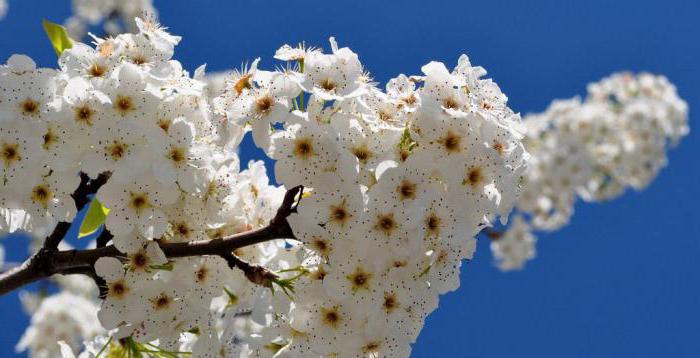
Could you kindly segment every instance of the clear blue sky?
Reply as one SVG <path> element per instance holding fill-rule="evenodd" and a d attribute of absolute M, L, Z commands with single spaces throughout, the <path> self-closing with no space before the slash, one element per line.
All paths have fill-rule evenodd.
<path fill-rule="evenodd" d="M 328 48 L 327 37 L 335 35 L 341 46 L 350 46 L 381 83 L 401 72 L 414 75 L 429 60 L 441 60 L 452 66 L 460 53 L 466 52 L 475 64 L 483 65 L 506 93 L 514 110 L 524 113 L 543 110 L 551 100 L 584 93 L 586 84 L 618 70 L 650 71 L 667 75 L 690 105 L 691 133 L 670 156 L 670 164 L 647 191 L 629 193 L 611 204 L 579 204 L 572 224 L 557 233 L 540 236 L 539 257 L 522 272 L 503 274 L 494 268 L 486 242 L 480 244 L 475 260 L 464 267 L 461 290 L 443 297 L 414 347 L 414 357 L 699 357 L 700 353 L 700 224 L 696 209 L 700 197 L 699 138 L 694 116 L 700 104 L 700 3 L 688 1 L 470 1 L 356 1 L 342 5 L 327 1 L 276 2 L 270 1 L 155 0 L 163 23 L 184 38 L 175 55 L 190 71 L 205 61 L 211 70 L 227 69 L 260 56 L 263 68 L 275 65 L 271 57 L 278 45 L 303 41 Z M 68 0 L 10 0 L 9 17 L 0 22 L 0 55 L 2 62 L 13 52 L 26 53 L 45 66 L 55 66 L 55 56 L 42 31 L 40 21 L 42 17 L 59 22 L 68 16 Z M 27 322 L 14 295 L 0 298 L 0 357 L 12 357 L 14 347 Z M 10 242 L 10 259 L 17 260 L 20 244 Z"/>

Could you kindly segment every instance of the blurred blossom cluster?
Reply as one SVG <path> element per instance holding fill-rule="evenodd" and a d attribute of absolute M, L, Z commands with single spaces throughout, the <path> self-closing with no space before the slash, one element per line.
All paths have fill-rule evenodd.
<path fill-rule="evenodd" d="M 676 145 L 689 131 L 687 120 L 687 105 L 678 95 L 675 88 L 665 77 L 644 73 L 636 75 L 624 72 L 612 75 L 588 86 L 588 95 L 583 101 L 578 98 L 554 101 L 544 113 L 525 116 L 523 121 L 525 137 L 523 141 L 531 156 L 526 173 L 523 192 L 517 204 L 518 215 L 524 215 L 528 221 L 517 220 L 519 224 L 511 226 L 505 234 L 492 242 L 491 247 L 503 270 L 519 268 L 534 255 L 535 240 L 530 231 L 535 230 L 554 231 L 568 223 L 574 211 L 574 205 L 578 197 L 590 203 L 613 199 L 629 188 L 640 190 L 648 186 L 667 163 L 667 151 Z"/>

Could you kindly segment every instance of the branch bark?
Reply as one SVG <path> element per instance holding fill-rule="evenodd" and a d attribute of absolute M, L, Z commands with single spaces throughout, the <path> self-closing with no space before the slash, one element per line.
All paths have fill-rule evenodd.
<path fill-rule="evenodd" d="M 303 190 L 303 186 L 297 186 L 287 191 L 282 203 L 275 216 L 267 226 L 255 230 L 249 231 L 218 239 L 176 243 L 159 242 L 159 245 L 166 257 L 171 258 L 211 255 L 216 255 L 226 258 L 230 256 L 232 251 L 244 247 L 276 239 L 295 238 L 287 219 L 290 214 L 295 212 Z M 95 262 L 102 257 L 124 257 L 112 244 L 92 249 L 59 251 L 45 246 L 21 265 L 0 275 L 0 296 L 23 286 L 55 274 L 80 274 L 91 275 Z"/>

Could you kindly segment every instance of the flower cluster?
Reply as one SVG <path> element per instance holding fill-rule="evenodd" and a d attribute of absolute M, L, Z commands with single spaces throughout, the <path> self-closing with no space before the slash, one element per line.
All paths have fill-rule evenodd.
<path fill-rule="evenodd" d="M 37 303 L 37 307 L 31 307 L 31 303 L 25 303 L 27 310 L 32 316 L 30 325 L 15 348 L 19 351 L 30 350 L 33 357 L 54 357 L 60 349 L 58 341 L 64 342 L 73 350 L 80 350 L 84 340 L 91 340 L 100 334 L 105 333 L 97 319 L 97 311 L 98 307 L 92 300 L 68 291 L 65 291 L 41 300 Z M 36 296 L 25 300 L 37 301 Z"/>
<path fill-rule="evenodd" d="M 530 230 L 555 230 L 568 223 L 573 213 L 574 203 L 579 197 L 588 202 L 609 200 L 620 195 L 628 188 L 640 190 L 648 186 L 667 163 L 666 154 L 669 148 L 675 146 L 688 132 L 686 103 L 678 97 L 675 87 L 664 77 L 645 73 L 638 74 L 619 73 L 589 85 L 587 98 L 583 101 L 576 99 L 554 101 L 544 113 L 526 116 L 523 121 L 526 135 L 524 139 L 525 146 L 531 155 L 523 192 L 517 206 L 517 210 L 529 218 L 528 223 L 517 221 L 503 239 L 492 242 L 493 253 L 499 260 L 499 266 L 505 270 L 519 268 L 534 255 L 534 242 Z"/>
<path fill-rule="evenodd" d="M 461 56 L 455 69 L 451 71 L 438 61 L 425 65 L 420 76 L 401 75 L 389 81 L 384 92 L 376 87 L 353 51 L 339 47 L 331 37 L 332 52 L 284 45 L 274 56 L 288 63 L 284 71 L 260 71 L 258 61 L 227 79 L 226 92 L 214 101 L 214 109 L 231 123 L 251 129 L 254 142 L 275 161 L 275 177 L 286 186 L 304 185 L 312 190 L 289 220 L 297 239 L 302 242 L 302 265 L 288 270 L 295 280 L 293 300 L 273 302 L 276 311 L 267 314 L 261 331 L 247 339 L 243 338 L 252 354 L 266 356 L 273 347 L 279 357 L 340 356 L 407 356 L 428 314 L 437 307 L 439 295 L 458 288 L 461 260 L 472 258 L 475 246 L 474 235 L 498 216 L 509 214 L 519 190 L 518 184 L 527 156 L 514 129 L 521 119 L 507 107 L 506 98 L 492 80 L 482 79 L 485 70 L 471 65 L 467 56 Z"/>
<path fill-rule="evenodd" d="M 65 23 L 70 35 L 74 38 L 79 39 L 86 35 L 89 26 L 101 25 L 106 34 L 114 36 L 124 32 L 138 32 L 138 26 L 134 19 L 138 16 L 142 17 L 146 15 L 154 21 L 157 19 L 157 12 L 153 4 L 153 0 L 72 0 L 72 16 L 67 19 Z"/>
<path fill-rule="evenodd" d="M 168 260 L 155 242 L 180 242 L 214 238 L 259 227 L 271 220 L 285 190 L 269 184 L 262 162 L 251 162 L 248 169 L 240 173 L 235 144 L 219 133 L 235 132 L 232 123 L 222 127 L 213 121 L 204 92 L 203 67 L 192 78 L 172 56 L 179 37 L 171 36 L 155 24 L 136 19 L 140 33 L 95 40 L 95 47 L 77 43 L 60 55 L 59 70 L 37 68 L 28 56 L 14 55 L 0 69 L 0 215 L 0 228 L 4 233 L 22 230 L 42 238 L 60 223 L 74 221 L 78 209 L 72 196 L 81 182 L 78 172 L 93 178 L 109 178 L 96 194 L 99 203 L 110 210 L 104 229 L 111 234 L 113 245 L 124 254 L 121 258 L 100 259 L 95 268 L 106 282 L 106 295 L 99 312 L 100 323 L 107 329 L 117 329 L 116 337 L 137 336 L 147 342 L 159 338 L 163 346 L 170 336 L 176 343 L 180 333 L 197 327 L 202 330 L 214 324 L 210 321 L 209 300 L 223 294 L 224 286 L 246 290 L 250 284 L 243 275 L 215 257 Z M 261 261 L 275 256 L 278 244 L 254 246 L 240 255 Z M 40 348 L 32 344 L 22 344 L 40 355 L 39 351 L 59 348 L 54 344 Z M 34 338 L 33 327 L 26 335 Z M 70 346 L 77 347 L 71 334 Z"/>

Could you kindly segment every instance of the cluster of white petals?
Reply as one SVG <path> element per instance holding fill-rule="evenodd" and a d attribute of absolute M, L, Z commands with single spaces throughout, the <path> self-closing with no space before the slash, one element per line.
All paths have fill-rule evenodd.
<path fill-rule="evenodd" d="M 251 130 L 255 143 L 275 161 L 275 178 L 287 187 L 303 185 L 311 191 L 289 220 L 297 239 L 302 243 L 298 253 L 302 263 L 287 270 L 295 281 L 293 296 L 272 297 L 265 311 L 252 310 L 256 328 L 249 334 L 236 337 L 250 356 L 303 357 L 319 356 L 366 357 L 407 357 L 427 315 L 437 307 L 439 296 L 458 287 L 461 261 L 473 257 L 476 234 L 498 216 L 509 214 L 518 194 L 520 178 L 527 156 L 514 129 L 521 119 L 507 107 L 506 98 L 493 81 L 482 78 L 486 71 L 470 64 L 468 57 L 462 54 L 454 71 L 435 61 L 423 66 L 421 76 L 401 75 L 389 81 L 384 92 L 374 85 L 354 52 L 347 48 L 340 48 L 331 37 L 331 53 L 284 45 L 274 57 L 287 62 L 286 70 L 271 72 L 258 69 L 258 60 L 226 80 L 225 93 L 214 100 L 214 109 L 230 123 Z"/>
<path fill-rule="evenodd" d="M 527 217 L 527 223 L 518 221 L 509 230 L 504 241 L 496 240 L 491 246 L 502 270 L 517 269 L 534 256 L 534 243 L 531 230 L 555 231 L 568 223 L 574 211 L 574 205 L 578 198 L 591 202 L 610 200 L 622 194 L 629 188 L 640 190 L 648 186 L 667 163 L 667 151 L 678 143 L 689 131 L 687 120 L 687 105 L 678 95 L 675 87 L 665 77 L 644 73 L 636 75 L 629 73 L 618 73 L 588 86 L 588 96 L 582 101 L 578 98 L 554 101 L 544 113 L 526 116 L 523 121 L 525 128 L 524 144 L 531 155 L 525 177 L 523 192 L 517 205 L 517 210 Z M 511 244 L 517 236 L 523 240 L 516 245 Z"/>
<path fill-rule="evenodd" d="M 84 340 L 91 340 L 98 335 L 105 333 L 97 318 L 98 307 L 94 301 L 67 290 L 40 300 L 36 297 L 27 297 L 23 301 L 35 301 L 31 303 L 25 302 L 25 307 L 32 316 L 30 325 L 15 348 L 19 351 L 29 350 L 32 357 L 55 357 L 60 350 L 59 341 L 65 342 L 72 351 L 81 351 Z M 36 307 L 31 307 L 33 303 Z"/>
<path fill-rule="evenodd" d="M 157 18 L 157 11 L 153 5 L 153 0 L 72 0 L 72 15 L 65 22 L 66 27 L 73 38 L 79 39 L 85 36 L 90 27 L 101 25 L 105 34 L 115 36 L 124 32 L 138 32 L 138 27 L 134 19 L 138 17 L 148 16 L 154 22 Z"/>
<path fill-rule="evenodd" d="M 474 67 L 463 54 L 452 72 L 436 61 L 423 66 L 421 76 L 399 76 L 388 82 L 385 92 L 372 83 L 355 53 L 331 40 L 332 52 L 283 46 L 274 57 L 288 62 L 287 71 L 259 71 L 258 60 L 225 78 L 223 94 L 209 99 L 202 67 L 191 77 L 172 56 L 179 39 L 154 23 L 137 19 L 138 33 L 95 40 L 94 47 L 79 43 L 61 53 L 58 70 L 37 68 L 29 57 L 14 54 L 0 70 L 0 174 L 3 178 L 0 204 L 4 233 L 21 229 L 35 235 L 50 233 L 57 223 L 75 220 L 77 209 L 71 195 L 80 185 L 79 173 L 107 179 L 95 196 L 109 211 L 104 226 L 122 256 L 97 259 L 95 270 L 106 286 L 97 316 L 102 327 L 118 342 L 150 342 L 169 352 L 187 349 L 195 355 L 321 356 L 333 353 L 350 356 L 407 356 L 427 316 L 437 305 L 439 295 L 458 288 L 460 262 L 473 256 L 476 234 L 499 216 L 506 217 L 516 201 L 527 155 L 515 129 L 521 119 L 507 107 L 507 100 L 481 67 Z M 246 131 L 274 162 L 277 181 L 289 187 L 302 185 L 308 189 L 295 214 L 288 218 L 296 239 L 272 241 L 236 250 L 236 257 L 282 275 L 277 283 L 287 295 L 256 285 L 218 256 L 167 258 L 158 244 L 213 239 L 265 226 L 275 214 L 286 189 L 270 185 L 262 162 L 252 162 L 240 173 L 236 147 Z M 60 344 L 40 345 L 33 332 L 42 324 L 38 321 L 28 331 L 21 347 L 30 349 L 33 356 L 59 352 Z M 60 336 L 65 351 L 76 348 L 76 335 L 90 341 L 94 331 L 80 328 Z"/>
<path fill-rule="evenodd" d="M 113 337 L 131 336 L 145 342 L 157 339 L 166 347 L 168 337 L 177 346 L 180 332 L 216 326 L 209 307 L 212 297 L 224 295 L 224 287 L 234 288 L 241 300 L 249 291 L 248 305 L 255 302 L 253 284 L 218 257 L 167 260 L 155 242 L 179 242 L 215 238 L 260 227 L 270 220 L 281 201 L 285 189 L 270 185 L 262 162 L 251 162 L 248 169 L 240 173 L 235 144 L 219 135 L 219 126 L 213 122 L 204 93 L 203 68 L 198 69 L 193 79 L 171 56 L 179 38 L 168 34 L 155 24 L 136 19 L 140 33 L 95 40 L 95 47 L 78 43 L 63 52 L 59 60 L 59 70 L 37 68 L 31 58 L 14 54 L 0 70 L 0 229 L 4 234 L 20 230 L 42 238 L 60 222 L 72 222 L 78 210 L 71 195 L 80 184 L 79 172 L 86 173 L 89 177 L 108 176 L 108 180 L 95 196 L 110 211 L 104 226 L 113 236 L 112 242 L 123 254 L 123 259 L 103 258 L 96 265 L 97 273 L 106 280 L 108 291 L 99 311 L 99 319 L 105 329 L 116 329 Z M 30 349 L 33 357 L 57 354 L 59 347 L 55 342 L 40 342 L 37 331 L 46 319 L 36 318 L 19 347 Z M 270 243 L 249 248 L 238 254 L 254 263 L 263 263 L 276 257 L 278 250 L 287 251 L 284 244 Z M 75 349 L 76 335 L 91 339 L 84 327 L 77 332 L 67 327 L 64 341 Z M 67 308 L 76 304 L 64 304 L 68 297 L 47 302 Z M 230 133 L 232 124 L 227 124 L 225 129 Z"/>

